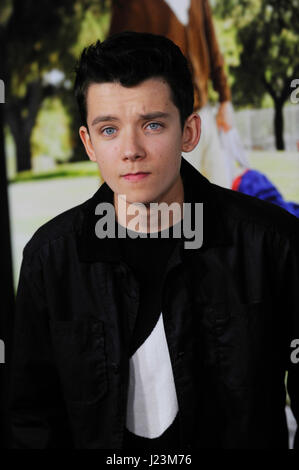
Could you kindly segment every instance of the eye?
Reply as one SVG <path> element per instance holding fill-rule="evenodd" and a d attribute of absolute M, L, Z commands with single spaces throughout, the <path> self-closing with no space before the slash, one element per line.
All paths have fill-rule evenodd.
<path fill-rule="evenodd" d="M 151 130 L 157 130 L 161 128 L 162 126 L 161 124 L 156 122 L 151 122 L 153 123 L 149 123 L 147 126 L 147 128 L 149 128 Z"/>
<path fill-rule="evenodd" d="M 116 129 L 112 127 L 108 127 L 103 129 L 102 128 L 101 133 L 104 135 L 109 136 L 111 136 L 115 133 L 113 132 L 117 130 Z"/>

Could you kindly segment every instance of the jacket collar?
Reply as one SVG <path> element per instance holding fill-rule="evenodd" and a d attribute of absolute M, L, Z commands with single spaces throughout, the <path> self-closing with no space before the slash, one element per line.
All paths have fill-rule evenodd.
<path fill-rule="evenodd" d="M 199 250 L 220 245 L 226 245 L 230 243 L 230 238 L 223 219 L 220 202 L 219 187 L 210 183 L 204 176 L 194 169 L 192 165 L 182 158 L 181 173 L 184 189 L 184 202 L 203 202 L 203 243 L 201 248 L 184 250 L 184 254 L 188 256 Z M 101 239 L 97 238 L 95 231 L 96 224 L 100 216 L 95 214 L 96 207 L 99 203 L 106 202 L 113 205 L 113 192 L 107 184 L 103 183 L 91 199 L 84 204 L 84 212 L 82 230 L 77 236 L 77 245 L 80 260 L 88 262 L 99 261 L 104 261 L 117 262 L 121 260 L 121 255 L 117 238 L 107 238 Z"/>

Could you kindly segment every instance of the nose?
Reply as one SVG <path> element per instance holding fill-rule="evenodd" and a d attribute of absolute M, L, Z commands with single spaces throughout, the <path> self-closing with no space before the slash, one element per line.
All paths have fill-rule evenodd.
<path fill-rule="evenodd" d="M 144 158 L 146 156 L 146 152 L 142 142 L 141 136 L 138 135 L 138 131 L 133 129 L 127 129 L 123 135 L 122 156 L 123 160 L 135 160 Z"/>

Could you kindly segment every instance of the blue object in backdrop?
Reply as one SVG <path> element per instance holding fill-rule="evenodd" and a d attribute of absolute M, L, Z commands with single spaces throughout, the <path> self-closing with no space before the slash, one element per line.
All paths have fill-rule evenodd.
<path fill-rule="evenodd" d="M 238 187 L 233 188 L 241 192 L 275 204 L 285 209 L 292 214 L 299 217 L 299 204 L 295 203 L 296 202 L 285 201 L 282 195 L 266 176 L 262 173 L 256 170 L 249 169 L 240 177 Z"/>

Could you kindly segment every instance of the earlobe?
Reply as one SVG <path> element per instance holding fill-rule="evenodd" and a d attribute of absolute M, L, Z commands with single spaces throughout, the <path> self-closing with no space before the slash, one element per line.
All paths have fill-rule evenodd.
<path fill-rule="evenodd" d="M 182 139 L 182 152 L 191 152 L 197 145 L 199 141 L 201 133 L 201 120 L 200 116 L 196 113 L 192 113 L 187 119 L 185 123 Z"/>
<path fill-rule="evenodd" d="M 85 148 L 87 154 L 90 160 L 96 162 L 96 159 L 92 144 L 88 130 L 85 126 L 81 126 L 79 129 L 79 134 L 82 142 Z"/>

